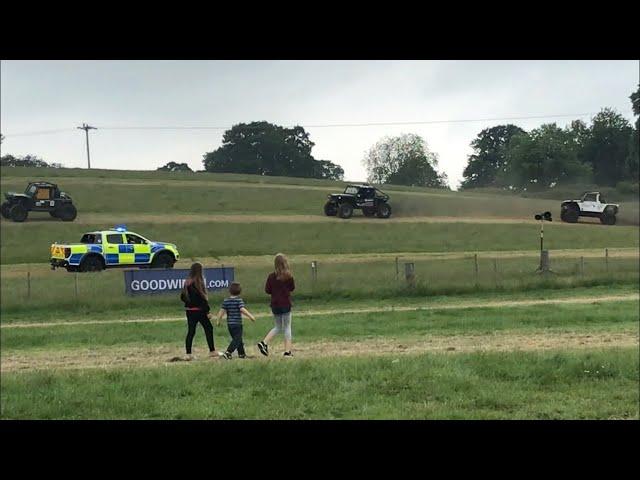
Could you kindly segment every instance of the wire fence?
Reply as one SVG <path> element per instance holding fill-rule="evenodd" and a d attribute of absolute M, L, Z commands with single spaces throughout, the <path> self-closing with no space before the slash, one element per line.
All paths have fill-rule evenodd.
<path fill-rule="evenodd" d="M 501 289 L 522 290 L 536 288 L 542 284 L 563 286 L 605 284 L 615 282 L 639 282 L 640 269 L 637 254 L 604 249 L 601 254 L 573 255 L 549 253 L 548 269 L 541 271 L 539 257 L 492 254 L 472 254 L 437 257 L 411 256 L 353 257 L 306 261 L 292 261 L 296 284 L 295 296 L 299 298 L 346 297 L 375 299 L 390 296 L 444 294 L 468 291 Z M 112 270 L 96 273 L 68 273 L 60 270 L 52 271 L 44 266 L 26 266 L 26 270 L 16 269 L 3 273 L 1 309 L 11 309 L 23 305 L 61 307 L 84 306 L 90 311 L 124 304 L 133 305 L 148 302 L 169 304 L 177 301 L 177 293 L 152 296 L 155 298 L 133 297 L 126 295 L 122 270 Z M 264 299 L 264 282 L 272 267 L 267 263 L 248 263 L 235 266 L 235 279 L 242 284 L 244 299 Z M 211 293 L 212 298 L 223 297 L 227 292 Z M 221 264 L 207 264 L 206 267 L 215 267 Z"/>

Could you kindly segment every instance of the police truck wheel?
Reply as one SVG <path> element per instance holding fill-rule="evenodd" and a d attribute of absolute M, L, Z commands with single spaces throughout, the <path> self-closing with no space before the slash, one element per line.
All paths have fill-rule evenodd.
<path fill-rule="evenodd" d="M 90 256 L 83 259 L 79 267 L 79 271 L 84 272 L 94 272 L 103 270 L 103 266 L 101 261 L 98 257 L 94 256 Z"/>
<path fill-rule="evenodd" d="M 326 216 L 336 216 L 337 212 L 337 208 L 334 202 L 327 202 L 324 207 L 324 212 Z"/>
<path fill-rule="evenodd" d="M 347 219 L 351 217 L 353 213 L 353 208 L 352 204 L 344 203 L 339 205 L 338 210 L 338 215 L 340 218 Z"/>
<path fill-rule="evenodd" d="M 74 221 L 77 216 L 77 210 L 74 205 L 70 204 L 66 204 L 59 208 L 56 212 L 56 216 L 63 221 Z"/>
<path fill-rule="evenodd" d="M 17 205 L 12 206 L 9 212 L 11 219 L 15 222 L 22 222 L 26 219 L 28 215 L 28 211 L 24 206 L 20 204 L 15 204 Z"/>
<path fill-rule="evenodd" d="M 391 214 L 391 208 L 389 204 L 383 203 L 378 206 L 377 215 L 378 218 L 389 218 Z"/>
<path fill-rule="evenodd" d="M 175 262 L 174 258 L 170 253 L 166 252 L 162 252 L 155 256 L 152 262 L 152 268 L 162 268 L 166 269 L 169 268 L 173 268 Z"/>
<path fill-rule="evenodd" d="M 4 202 L 3 204 L 2 202 L 1 211 L 2 217 L 6 218 L 4 219 L 9 219 L 10 217 L 10 210 L 11 206 L 9 202 Z"/>
<path fill-rule="evenodd" d="M 366 207 L 362 209 L 363 215 L 367 217 L 371 217 L 375 216 L 376 212 L 375 208 L 371 207 Z"/>

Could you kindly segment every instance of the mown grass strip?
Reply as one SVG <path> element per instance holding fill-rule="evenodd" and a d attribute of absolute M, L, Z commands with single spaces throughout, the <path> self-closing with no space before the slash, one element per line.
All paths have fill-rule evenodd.
<path fill-rule="evenodd" d="M 0 401 L 3 419 L 443 419 L 603 419 L 616 418 L 637 419 L 639 399 L 637 384 L 639 374 L 637 348 L 573 352 L 499 352 L 452 355 L 430 354 L 402 357 L 319 359 L 285 362 L 227 362 L 212 368 L 208 363 L 152 368 L 3 374 Z"/>
<path fill-rule="evenodd" d="M 411 311 L 339 312 L 310 315 L 293 314 L 293 328 L 296 342 L 356 340 L 401 336 L 427 338 L 432 335 L 488 335 L 498 332 L 610 332 L 637 330 L 638 314 L 638 301 L 633 300 L 598 303 L 596 297 L 587 304 L 570 303 L 542 304 L 525 306 L 452 309 L 444 307 Z M 186 330 L 184 316 L 163 322 L 138 322 L 114 324 L 58 324 L 53 328 L 47 324 L 34 328 L 4 328 L 0 339 L 3 355 L 15 350 L 29 349 L 92 348 L 130 344 L 164 345 L 174 343 L 180 351 Z M 256 324 L 245 322 L 245 341 L 249 346 L 261 339 L 272 326 L 271 317 L 261 317 Z M 229 340 L 226 326 L 215 328 L 216 341 L 225 345 Z M 196 337 L 197 345 L 204 341 L 201 330 Z"/>

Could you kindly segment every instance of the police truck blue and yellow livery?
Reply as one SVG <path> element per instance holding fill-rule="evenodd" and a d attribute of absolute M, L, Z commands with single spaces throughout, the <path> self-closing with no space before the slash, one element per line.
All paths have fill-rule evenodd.
<path fill-rule="evenodd" d="M 91 232 L 85 233 L 79 243 L 71 244 L 52 244 L 50 249 L 52 270 L 58 267 L 64 267 L 69 271 L 99 271 L 106 268 L 117 267 L 171 268 L 179 258 L 179 253 L 175 244 L 151 241 L 134 232 L 128 231 L 125 225 L 118 225 L 110 230 Z"/>

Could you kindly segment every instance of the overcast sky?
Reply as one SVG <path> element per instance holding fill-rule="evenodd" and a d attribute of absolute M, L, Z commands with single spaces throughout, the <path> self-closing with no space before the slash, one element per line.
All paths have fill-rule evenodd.
<path fill-rule="evenodd" d="M 86 122 L 99 128 L 90 132 L 92 168 L 152 170 L 170 161 L 187 162 L 194 170 L 203 168 L 202 155 L 220 146 L 223 130 L 110 130 L 106 127 L 230 127 L 236 123 L 264 120 L 286 126 L 298 124 L 306 127 L 315 145 L 312 153 L 316 159 L 327 159 L 344 167 L 346 180 L 359 181 L 367 177 L 361 161 L 366 150 L 383 136 L 413 133 L 423 136 L 431 150 L 439 155 L 439 168 L 448 174 L 452 188 L 457 186 L 471 150 L 469 144 L 481 129 L 507 121 L 483 121 L 390 126 L 319 127 L 313 125 L 436 121 L 594 113 L 606 106 L 613 107 L 632 121 L 630 94 L 639 86 L 639 61 L 2 61 L 0 79 L 1 129 L 6 138 L 1 147 L 3 154 L 34 154 L 49 162 L 58 162 L 67 167 L 86 167 L 85 134 L 74 127 Z M 528 130 L 548 121 L 565 126 L 572 118 L 513 120 L 509 121 Z M 11 135 L 51 130 L 66 131 L 36 135 Z"/>

